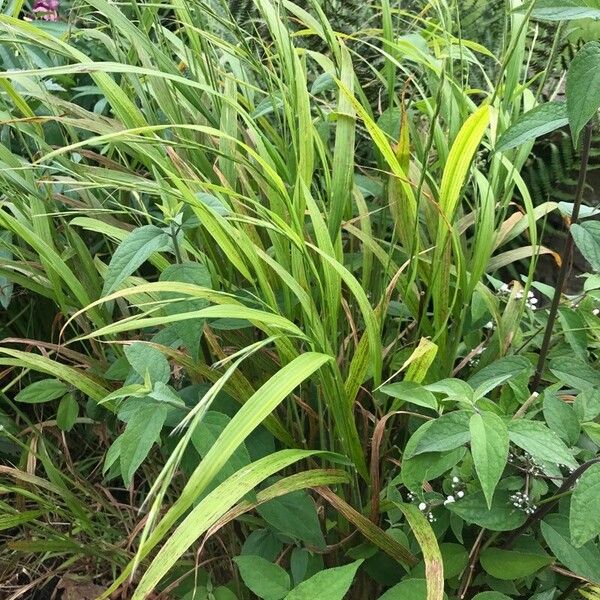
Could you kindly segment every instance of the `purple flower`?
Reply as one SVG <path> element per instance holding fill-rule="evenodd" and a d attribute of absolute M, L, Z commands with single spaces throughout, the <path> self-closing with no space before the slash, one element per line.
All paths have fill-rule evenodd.
<path fill-rule="evenodd" d="M 32 10 L 36 17 L 48 21 L 58 21 L 58 16 L 59 0 L 35 0 Z"/>

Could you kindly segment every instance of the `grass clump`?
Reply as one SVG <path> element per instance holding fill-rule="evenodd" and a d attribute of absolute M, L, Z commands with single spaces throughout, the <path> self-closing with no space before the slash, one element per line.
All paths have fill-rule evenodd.
<path fill-rule="evenodd" d="M 356 23 L 327 3 L 256 0 L 251 8 L 215 2 L 114 4 L 103 0 L 84 0 L 54 21 L 26 21 L 19 5 L 0 14 L 1 105 L 0 294 L 4 317 L 0 350 L 3 562 L 9 597 L 72 589 L 81 597 L 242 599 L 361 598 L 559 598 L 600 583 L 600 512 L 593 492 L 598 465 L 598 322 L 597 313 L 598 229 L 585 200 L 600 82 L 585 75 L 600 65 L 599 42 L 589 40 L 566 67 L 566 100 L 557 101 L 563 79 L 531 68 L 539 18 L 548 18 L 546 6 L 510 1 L 500 14 L 499 57 L 464 29 L 461 2 L 367 5 Z M 534 200 L 523 176 L 537 138 L 559 129 L 572 136 L 580 167 L 579 185 L 571 203 Z M 563 294 L 575 243 L 591 268 L 581 293 Z M 563 213 L 573 222 L 563 250 L 545 244 L 547 218 Z M 557 285 L 540 282 L 539 257 L 551 259 Z M 561 19 L 594 17 L 594 9 L 562 8 Z"/>

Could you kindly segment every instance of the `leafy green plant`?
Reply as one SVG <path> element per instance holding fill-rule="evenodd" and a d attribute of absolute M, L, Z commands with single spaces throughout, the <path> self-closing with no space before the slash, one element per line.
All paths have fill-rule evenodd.
<path fill-rule="evenodd" d="M 62 585 L 70 576 L 102 587 L 97 596 L 239 599 L 452 598 L 558 600 L 600 584 L 597 505 L 599 430 L 598 231 L 583 200 L 595 120 L 600 102 L 600 44 L 591 40 L 575 55 L 566 73 L 566 101 L 543 99 L 552 79 L 529 71 L 537 18 L 593 18 L 592 3 L 507 2 L 499 57 L 462 31 L 461 2 L 432 2 L 411 9 L 386 2 L 369 8 L 373 20 L 341 32 L 321 3 L 256 0 L 251 12 L 259 22 L 244 24 L 213 2 L 123 5 L 86 0 L 75 8 L 68 24 L 25 21 L 14 6 L 0 16 L 0 121 L 3 144 L 0 148 L 0 301 L 7 318 L 3 322 L 0 469 L 7 569 L 33 574 L 18 586 Z M 569 208 L 569 233 L 561 253 L 543 244 L 547 216 L 561 208 L 552 200 L 535 205 L 522 175 L 535 139 L 565 126 L 582 149 L 579 185 Z M 580 295 L 564 295 L 574 243 L 592 266 Z M 538 282 L 536 266 L 543 253 L 558 265 L 555 286 Z M 504 283 L 510 265 L 519 278 Z"/>

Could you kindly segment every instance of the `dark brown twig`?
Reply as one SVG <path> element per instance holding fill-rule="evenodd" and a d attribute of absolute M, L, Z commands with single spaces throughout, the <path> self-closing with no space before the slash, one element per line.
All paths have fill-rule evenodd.
<path fill-rule="evenodd" d="M 543 374 L 560 302 L 564 286 L 572 259 L 574 241 L 570 231 L 568 231 L 561 256 L 562 263 L 559 271 L 553 298 L 535 373 L 530 390 L 534 392 L 538 390 Z M 571 219 L 571 225 L 577 223 L 584 192 L 591 147 L 592 133 L 592 125 L 590 121 L 585 128 L 583 140 L 583 147 L 577 187 Z"/>

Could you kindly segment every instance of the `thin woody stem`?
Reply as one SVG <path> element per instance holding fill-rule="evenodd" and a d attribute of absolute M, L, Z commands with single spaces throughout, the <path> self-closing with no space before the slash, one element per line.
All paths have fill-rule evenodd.
<path fill-rule="evenodd" d="M 547 357 L 549 351 L 554 325 L 558 314 L 558 310 L 565 282 L 571 266 L 574 242 L 570 231 L 568 231 L 561 256 L 562 261 L 557 280 L 554 295 L 551 306 L 535 373 L 531 387 L 532 392 L 538 391 L 543 374 Z M 584 192 L 591 147 L 592 133 L 592 125 L 590 121 L 585 128 L 582 155 L 578 181 L 573 209 L 571 217 L 571 225 L 577 223 Z"/>

